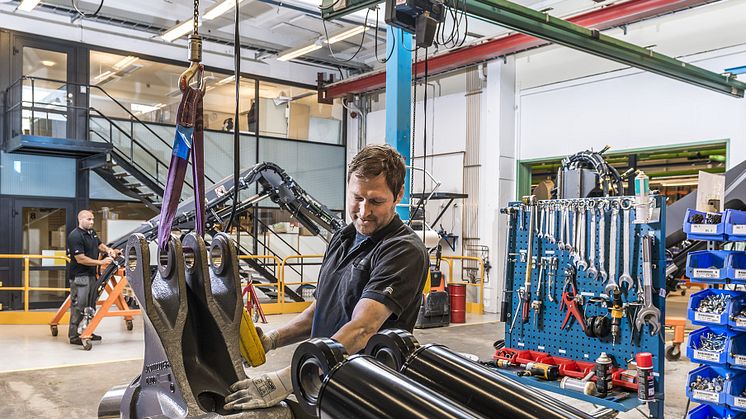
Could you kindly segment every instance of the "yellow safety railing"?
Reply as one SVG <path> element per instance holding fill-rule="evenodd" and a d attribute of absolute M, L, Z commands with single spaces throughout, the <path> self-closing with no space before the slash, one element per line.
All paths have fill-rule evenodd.
<path fill-rule="evenodd" d="M 281 273 L 280 281 L 281 285 L 281 300 L 282 304 L 285 304 L 285 287 L 288 285 L 294 285 L 317 284 L 318 281 L 310 282 L 311 281 L 288 282 L 285 281 L 285 269 L 289 260 L 297 259 L 318 258 L 322 258 L 325 256 L 322 254 L 310 254 L 306 255 L 296 254 L 287 256 L 282 260 L 280 273 Z"/>
<path fill-rule="evenodd" d="M 484 310 L 484 261 L 480 258 L 472 256 L 467 256 L 449 255 L 447 256 L 442 256 L 441 260 L 450 261 L 448 282 L 451 283 L 455 282 L 464 284 L 467 286 L 478 287 L 479 298 L 477 303 L 471 303 L 467 302 L 467 312 L 475 312 L 479 314 L 483 314 Z M 457 260 L 461 261 L 462 265 L 464 261 L 474 261 L 479 263 L 479 278 L 478 283 L 472 283 L 464 280 L 458 281 L 453 281 L 453 261 Z"/>
<path fill-rule="evenodd" d="M 23 287 L 12 287 L 0 286 L 0 291 L 23 291 L 24 308 L 24 312 L 29 312 L 29 293 L 32 292 L 42 291 L 53 292 L 69 292 L 69 288 L 36 287 L 30 287 L 30 261 L 33 259 L 48 259 L 65 260 L 66 264 L 70 260 L 66 256 L 48 255 L 35 255 L 13 254 L 0 254 L 0 259 L 23 259 L 24 263 L 23 270 Z"/>
<path fill-rule="evenodd" d="M 299 312 L 306 308 L 310 303 L 285 303 L 285 287 L 288 285 L 293 285 L 316 284 L 317 282 L 304 281 L 296 282 L 286 282 L 286 268 L 289 264 L 288 261 L 297 259 L 318 258 L 323 258 L 323 254 L 311 254 L 305 255 L 296 254 L 287 256 L 282 259 L 274 255 L 245 255 L 239 256 L 239 259 L 248 259 L 273 260 L 277 268 L 276 272 L 278 283 L 262 283 L 261 287 L 277 287 L 277 303 L 267 303 L 262 305 L 265 314 L 282 314 Z"/>

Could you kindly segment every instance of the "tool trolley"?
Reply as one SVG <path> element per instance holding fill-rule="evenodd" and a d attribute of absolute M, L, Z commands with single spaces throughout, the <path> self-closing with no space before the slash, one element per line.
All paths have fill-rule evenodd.
<path fill-rule="evenodd" d="M 687 256 L 686 272 L 692 281 L 708 284 L 713 287 L 691 295 L 688 305 L 688 317 L 692 323 L 701 327 L 690 334 L 687 346 L 687 355 L 691 361 L 701 365 L 689 373 L 686 391 L 688 399 L 703 404 L 688 413 L 691 418 L 717 414 L 721 417 L 746 417 L 746 348 L 746 293 L 740 285 L 746 284 L 746 251 L 722 250 L 720 248 L 732 247 L 732 243 L 746 240 L 746 211 L 728 210 L 722 213 L 710 213 L 688 209 L 684 221 L 684 229 L 689 240 L 707 240 L 707 250 L 692 252 Z"/>
<path fill-rule="evenodd" d="M 506 272 L 501 318 L 505 325 L 505 340 L 496 344 L 494 369 L 534 387 L 558 393 L 618 411 L 628 411 L 646 403 L 650 412 L 649 417 L 663 417 L 665 284 L 665 199 L 654 194 L 645 205 L 636 205 L 634 196 L 551 200 L 537 201 L 532 197 L 511 204 L 501 211 L 508 215 Z M 604 352 L 611 360 L 609 390 L 603 397 L 596 391 L 571 390 L 564 384 L 567 377 L 601 385 L 595 375 L 596 361 Z M 654 397 L 645 402 L 638 399 L 637 370 L 633 361 L 637 353 L 652 353 L 652 373 L 655 385 Z M 560 380 L 549 380 L 526 371 L 537 364 L 556 366 Z M 642 218 L 636 211 L 647 211 Z"/>

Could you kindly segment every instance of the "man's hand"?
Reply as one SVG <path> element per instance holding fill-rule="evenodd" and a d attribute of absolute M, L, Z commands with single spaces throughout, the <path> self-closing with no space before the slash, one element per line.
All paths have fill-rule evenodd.
<path fill-rule="evenodd" d="M 99 265 L 102 266 L 106 266 L 112 263 L 113 261 L 112 257 L 107 257 L 99 261 Z"/>
<path fill-rule="evenodd" d="M 274 406 L 289 396 L 292 392 L 291 370 L 290 366 L 275 372 L 266 373 L 260 376 L 239 381 L 233 384 L 230 388 L 233 392 L 224 399 L 226 403 L 224 407 L 227 410 L 249 410 Z"/>
<path fill-rule="evenodd" d="M 118 257 L 121 253 L 121 251 L 117 249 L 109 248 L 107 249 L 107 253 L 110 258 L 114 258 Z"/>
<path fill-rule="evenodd" d="M 257 333 L 261 341 L 263 348 L 266 353 L 277 348 L 277 342 L 279 337 L 279 333 L 276 329 L 271 331 L 265 335 L 260 327 L 256 327 Z"/>

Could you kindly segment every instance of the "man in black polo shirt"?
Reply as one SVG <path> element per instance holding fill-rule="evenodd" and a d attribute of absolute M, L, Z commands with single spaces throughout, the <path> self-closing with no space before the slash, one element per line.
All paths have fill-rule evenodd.
<path fill-rule="evenodd" d="M 321 268 L 314 302 L 304 311 L 286 325 L 267 334 L 260 334 L 265 352 L 313 337 L 330 337 L 342 343 L 351 355 L 365 348 L 370 337 L 382 329 L 399 328 L 412 331 L 416 321 L 429 264 L 428 253 L 421 239 L 399 219 L 395 210 L 404 193 L 405 165 L 402 157 L 391 146 L 366 146 L 354 157 L 348 167 L 347 210 L 352 222 L 334 235 L 326 251 Z M 226 409 L 245 410 L 273 406 L 292 392 L 291 367 L 280 370 L 238 382 L 232 386 L 233 393 L 226 398 Z"/>
<path fill-rule="evenodd" d="M 70 281 L 71 303 L 71 312 L 69 328 L 69 339 L 71 344 L 82 345 L 78 330 L 78 326 L 83 318 L 84 311 L 88 304 L 90 292 L 95 292 L 91 289 L 96 281 L 96 266 L 105 266 L 111 263 L 117 252 L 102 243 L 93 229 L 94 215 L 90 210 L 83 210 L 78 213 L 78 226 L 67 237 L 67 255 L 70 260 L 68 274 Z M 109 254 L 105 259 L 98 260 L 99 252 Z M 101 340 L 100 336 L 92 335 L 92 340 Z"/>

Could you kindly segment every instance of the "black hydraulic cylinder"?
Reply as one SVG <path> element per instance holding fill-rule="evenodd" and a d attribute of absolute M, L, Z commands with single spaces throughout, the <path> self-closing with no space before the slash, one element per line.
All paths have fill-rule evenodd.
<path fill-rule="evenodd" d="M 293 383 L 296 396 L 306 411 L 313 410 L 321 418 L 353 418 L 360 419 L 389 417 L 396 418 L 475 418 L 486 417 L 405 377 L 370 356 L 356 355 L 340 361 L 337 355 L 331 354 L 328 349 L 340 345 L 329 339 L 313 339 L 302 344 L 297 348 L 293 358 Z"/>
<path fill-rule="evenodd" d="M 372 336 L 364 353 L 375 357 L 391 367 L 400 368 L 401 373 L 424 386 L 465 406 L 485 416 L 517 419 L 530 418 L 555 419 L 577 418 L 592 419 L 590 415 L 546 395 L 465 358 L 459 354 L 441 345 L 431 344 L 419 347 L 418 343 L 410 333 L 400 330 L 387 330 Z M 399 363 L 405 358 L 404 364 Z"/>

